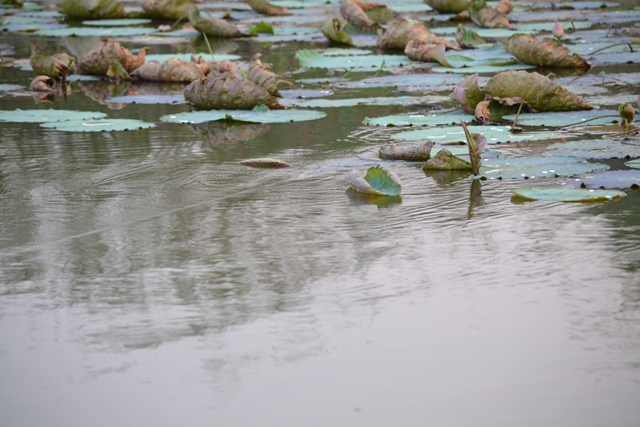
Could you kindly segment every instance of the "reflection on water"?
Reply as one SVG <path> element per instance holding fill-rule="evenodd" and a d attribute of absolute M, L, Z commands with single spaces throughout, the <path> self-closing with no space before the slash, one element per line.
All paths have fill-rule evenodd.
<path fill-rule="evenodd" d="M 363 107 L 343 112 L 329 111 L 326 121 L 265 125 L 211 123 L 195 126 L 159 123 L 158 117 L 188 106 L 126 106 L 119 112 L 158 123 L 156 128 L 138 132 L 79 134 L 45 130 L 34 124 L 3 124 L 0 128 L 0 415 L 1 425 L 95 425 L 212 425 L 295 425 L 314 426 L 337 425 L 598 425 L 635 426 L 640 415 L 636 397 L 640 388 L 640 192 L 631 192 L 619 202 L 596 205 L 545 203 L 511 204 L 509 191 L 525 181 L 482 182 L 463 175 L 423 173 L 419 165 L 400 161 L 391 165 L 405 183 L 402 198 L 369 199 L 347 192 L 344 173 L 376 164 L 380 141 L 388 142 L 390 130 L 359 128 L 364 116 L 388 114 L 392 109 Z M 274 156 L 292 165 L 292 169 L 257 170 L 237 164 L 244 158 Z M 104 112 L 89 91 L 72 95 L 69 105 Z M 22 99 L 19 108 L 34 108 Z"/>

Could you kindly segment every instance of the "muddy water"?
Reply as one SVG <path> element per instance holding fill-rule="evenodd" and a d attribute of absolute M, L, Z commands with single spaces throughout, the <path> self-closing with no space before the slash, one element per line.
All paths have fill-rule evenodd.
<path fill-rule="evenodd" d="M 38 107 L 31 98 L 0 98 L 1 109 L 52 108 L 83 109 L 155 122 L 158 126 L 146 131 L 92 134 L 58 132 L 27 123 L 0 125 L 0 423 L 4 426 L 375 426 L 637 426 L 640 414 L 640 192 L 631 191 L 620 202 L 597 205 L 546 203 L 512 204 L 509 190 L 523 186 L 523 181 L 475 182 L 460 176 L 425 175 L 418 166 L 401 163 L 392 166 L 405 183 L 402 199 L 374 203 L 345 191 L 344 173 L 377 164 L 376 153 L 382 137 L 360 126 L 364 117 L 398 113 L 398 107 L 327 108 L 328 118 L 313 122 L 261 125 L 192 127 L 158 122 L 160 115 L 188 110 L 188 106 L 129 106 L 113 111 L 78 89 L 68 100 Z M 243 158 L 273 156 L 292 164 L 293 168 L 264 171 L 237 165 Z M 29 83 L 31 73 L 4 69 L 7 82 Z M 281 70 L 292 67 L 291 50 L 273 53 Z M 240 46 L 249 54 L 256 45 Z"/>

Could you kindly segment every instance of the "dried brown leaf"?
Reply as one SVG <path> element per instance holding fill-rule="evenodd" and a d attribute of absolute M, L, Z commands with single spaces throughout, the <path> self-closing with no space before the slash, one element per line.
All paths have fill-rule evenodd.
<path fill-rule="evenodd" d="M 573 53 L 561 43 L 550 38 L 538 39 L 534 36 L 526 34 L 515 34 L 508 39 L 504 45 L 505 49 L 521 61 L 527 64 L 548 67 L 575 68 L 588 69 L 589 65 L 586 60 L 576 53 Z"/>
<path fill-rule="evenodd" d="M 411 59 L 416 61 L 429 62 L 437 62 L 445 66 L 451 66 L 444 55 L 446 50 L 444 45 L 436 44 L 430 44 L 427 42 L 417 39 L 410 40 L 405 49 L 405 55 Z"/>
<path fill-rule="evenodd" d="M 396 18 L 389 23 L 389 27 L 386 31 L 378 30 L 378 36 L 377 43 L 378 47 L 386 49 L 393 49 L 404 50 L 411 39 L 416 39 L 427 42 L 427 44 L 442 44 L 448 49 L 452 49 L 459 50 L 459 47 L 449 42 L 443 38 L 435 35 L 420 21 L 407 18 Z"/>
<path fill-rule="evenodd" d="M 340 6 L 340 11 L 343 18 L 357 29 L 364 31 L 374 31 L 380 27 L 380 24 L 369 18 L 365 12 L 365 8 L 370 9 L 374 7 L 385 7 L 383 5 L 356 0 L 342 0 Z"/>
<path fill-rule="evenodd" d="M 278 103 L 278 100 L 263 88 L 250 81 L 231 74 L 225 74 L 218 76 L 209 75 L 206 79 L 193 81 L 190 85 L 185 88 L 184 95 L 187 101 L 202 109 L 251 109 L 258 105 L 263 104 L 272 109 L 279 109 L 284 107 Z"/>
<path fill-rule="evenodd" d="M 248 34 L 244 34 L 232 23 L 225 20 L 214 17 L 205 18 L 201 16 L 197 9 L 193 9 L 189 15 L 189 21 L 194 28 L 208 36 L 224 38 L 245 37 L 249 36 Z"/>
<path fill-rule="evenodd" d="M 486 1 L 476 1 L 471 4 L 468 10 L 469 11 L 470 19 L 479 26 L 487 28 L 498 28 L 513 29 L 513 27 L 506 16 L 501 11 L 486 6 Z"/>
<path fill-rule="evenodd" d="M 170 20 L 174 21 L 186 17 L 192 10 L 196 9 L 195 3 L 191 0 L 143 0 L 142 7 L 146 14 L 153 18 L 157 19 Z"/>
<path fill-rule="evenodd" d="M 134 71 L 131 75 L 142 80 L 170 82 L 192 82 L 205 76 L 196 63 L 182 61 L 176 58 L 171 58 L 163 62 L 149 61 Z"/>
<path fill-rule="evenodd" d="M 498 4 L 496 5 L 495 9 L 505 15 L 509 13 L 513 10 L 513 5 L 511 1 L 512 0 L 499 0 Z"/>
<path fill-rule="evenodd" d="M 76 59 L 73 57 L 65 53 L 58 53 L 53 55 L 49 55 L 41 52 L 34 51 L 30 59 L 30 64 L 35 72 L 39 75 L 43 75 L 55 78 L 57 78 L 62 74 L 63 70 L 68 74 L 71 74 L 76 71 Z"/>
<path fill-rule="evenodd" d="M 477 80 L 479 75 L 475 73 L 464 78 L 457 86 L 455 90 L 451 93 L 450 97 L 460 103 L 463 110 L 469 114 L 474 114 L 477 104 L 485 99 L 485 92 L 479 88 Z"/>
<path fill-rule="evenodd" d="M 385 159 L 415 161 L 425 161 L 430 159 L 430 153 L 435 143 L 432 141 L 427 141 L 427 142 L 416 144 L 400 146 L 394 144 L 382 146 L 379 150 L 379 157 Z"/>
<path fill-rule="evenodd" d="M 137 68 L 144 64 L 146 56 L 147 48 L 143 48 L 137 55 L 133 55 L 130 51 L 123 47 L 118 42 L 106 41 L 102 46 L 91 51 L 84 55 L 80 60 L 78 64 L 78 74 L 106 76 L 111 63 L 115 60 L 119 62 L 128 73 L 130 74 Z"/>
<path fill-rule="evenodd" d="M 30 84 L 30 89 L 31 91 L 52 93 L 59 94 L 61 89 L 54 77 L 43 75 L 39 75 L 32 80 Z"/>
<path fill-rule="evenodd" d="M 471 3 L 470 0 L 424 0 L 427 4 L 440 13 L 458 13 L 463 11 L 467 9 Z"/>
<path fill-rule="evenodd" d="M 246 70 L 246 74 L 245 78 L 262 87 L 268 91 L 272 95 L 279 96 L 278 85 L 278 77 L 275 73 L 271 72 L 269 67 L 263 64 L 259 59 L 262 54 L 256 54 L 252 60 L 250 61 Z"/>
<path fill-rule="evenodd" d="M 282 16 L 291 15 L 291 12 L 286 7 L 278 6 L 270 4 L 267 0 L 245 0 L 248 5 L 254 10 L 259 13 L 271 16 Z"/>
<path fill-rule="evenodd" d="M 502 121 L 502 116 L 512 114 L 516 114 L 520 108 L 520 106 L 523 102 L 521 98 L 500 98 L 487 95 L 484 100 L 478 103 L 475 108 L 475 117 L 479 124 L 487 124 Z M 532 113 L 533 111 L 530 104 L 524 103 L 521 113 Z"/>
<path fill-rule="evenodd" d="M 422 169 L 449 170 L 473 170 L 471 163 L 468 162 L 458 157 L 453 155 L 450 151 L 445 148 L 439 150 L 437 154 L 426 162 L 422 167 Z"/>

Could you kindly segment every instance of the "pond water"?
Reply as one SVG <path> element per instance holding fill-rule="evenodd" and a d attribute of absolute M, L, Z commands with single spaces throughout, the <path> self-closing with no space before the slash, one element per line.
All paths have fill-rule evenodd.
<path fill-rule="evenodd" d="M 49 104 L 36 104 L 31 96 L 0 96 L 0 109 L 62 109 L 100 111 L 112 118 L 133 118 L 155 123 L 157 127 L 139 131 L 100 133 L 65 132 L 41 128 L 37 122 L 0 124 L 0 424 L 4 426 L 372 426 L 638 426 L 640 411 L 640 191 L 628 190 L 620 201 L 601 204 L 515 203 L 509 191 L 532 183 L 523 180 L 473 181 L 467 175 L 425 174 L 418 163 L 387 162 L 404 182 L 401 200 L 370 200 L 346 191 L 345 173 L 378 164 L 377 151 L 395 129 L 364 127 L 363 118 L 425 110 L 423 105 L 325 108 L 325 119 L 285 124 L 175 124 L 158 121 L 161 116 L 190 110 L 187 105 L 108 104 L 103 99 L 125 91 L 102 82 L 75 82 L 67 103 L 61 97 Z M 281 74 L 298 69 L 293 53 L 300 48 L 326 47 L 326 43 L 265 44 L 234 40 L 233 53 L 247 59 L 257 52 Z M 14 46 L 18 57 L 27 58 L 33 40 L 52 48 L 65 42 L 22 35 L 2 37 Z M 292 168 L 264 170 L 237 164 L 243 159 L 272 156 L 291 164 Z M 5 66 L 1 83 L 27 86 L 34 73 Z M 340 98 L 398 95 L 393 89 L 340 89 Z M 511 152 L 536 151 L 536 143 L 510 145 Z M 625 160 L 607 160 L 611 168 L 621 168 Z M 303 72 L 302 77 L 326 76 L 326 72 Z M 622 68 L 627 73 L 640 71 L 636 63 Z M 200 39 L 196 50 L 207 50 Z"/>

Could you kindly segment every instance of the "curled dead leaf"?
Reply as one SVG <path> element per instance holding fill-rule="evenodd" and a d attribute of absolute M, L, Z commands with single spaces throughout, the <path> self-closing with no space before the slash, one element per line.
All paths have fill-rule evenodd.
<path fill-rule="evenodd" d="M 117 0 L 57 0 L 56 5 L 56 10 L 72 19 L 79 20 L 114 19 L 125 18 L 129 15 L 124 9 L 124 5 Z"/>
<path fill-rule="evenodd" d="M 454 155 L 447 149 L 443 148 L 437 152 L 437 154 L 426 162 L 421 168 L 425 170 L 473 170 L 472 164 Z"/>
<path fill-rule="evenodd" d="M 63 71 L 68 75 L 74 73 L 76 70 L 76 59 L 73 57 L 65 53 L 58 53 L 53 55 L 49 55 L 41 52 L 34 51 L 30 58 L 30 64 L 35 72 L 39 75 L 43 75 L 55 78 L 61 77 Z"/>
<path fill-rule="evenodd" d="M 241 78 L 229 73 L 217 76 L 211 75 L 204 79 L 196 80 L 186 87 L 184 93 L 185 99 L 199 108 L 208 110 L 215 109 L 251 109 L 258 105 L 263 104 L 272 109 L 279 109 L 284 108 L 274 96 L 273 96 L 265 89 L 248 80 Z"/>
<path fill-rule="evenodd" d="M 224 38 L 245 37 L 249 36 L 249 34 L 244 34 L 232 23 L 225 20 L 214 17 L 210 17 L 206 18 L 202 17 L 197 9 L 192 9 L 189 15 L 189 21 L 194 28 L 208 36 Z"/>
<path fill-rule="evenodd" d="M 478 35 L 475 31 L 466 28 L 461 25 L 458 25 L 455 36 L 456 41 L 460 47 L 467 49 L 475 49 L 478 45 L 486 43 L 486 40 Z"/>
<path fill-rule="evenodd" d="M 417 39 L 410 40 L 405 49 L 405 55 L 412 60 L 426 62 L 437 62 L 444 66 L 451 66 L 445 56 L 445 45 L 433 44 Z"/>
<path fill-rule="evenodd" d="M 112 61 L 117 60 L 129 74 L 145 62 L 147 48 L 142 48 L 138 54 L 134 55 L 127 49 L 121 46 L 118 42 L 106 41 L 102 46 L 93 50 L 82 56 L 78 63 L 78 74 L 106 76 Z"/>
<path fill-rule="evenodd" d="M 245 0 L 248 5 L 254 10 L 259 13 L 271 16 L 284 16 L 291 15 L 291 12 L 286 7 L 273 5 L 266 0 Z"/>
<path fill-rule="evenodd" d="M 272 95 L 279 96 L 278 83 L 278 77 L 275 73 L 271 72 L 269 67 L 263 64 L 259 59 L 261 54 L 257 53 L 249 63 L 246 72 L 245 78 L 262 87 L 268 91 Z"/>
<path fill-rule="evenodd" d="M 450 97 L 460 103 L 463 110 L 469 114 L 475 114 L 475 109 L 478 103 L 485 99 L 485 92 L 479 88 L 478 81 L 478 74 L 476 73 L 466 77 L 459 83 L 451 94 Z"/>
<path fill-rule="evenodd" d="M 440 13 L 458 13 L 463 11 L 467 9 L 471 3 L 470 0 L 424 0 L 427 4 Z"/>
<path fill-rule="evenodd" d="M 474 1 L 469 7 L 468 12 L 469 10 L 470 19 L 479 26 L 486 28 L 498 28 L 513 29 L 513 27 L 506 16 L 498 10 L 487 6 L 485 1 Z"/>
<path fill-rule="evenodd" d="M 189 14 L 192 10 L 196 9 L 195 3 L 191 0 L 144 0 L 141 6 L 146 13 L 146 14 L 155 19 L 161 19 L 174 21 L 183 18 Z"/>
<path fill-rule="evenodd" d="M 524 103 L 521 98 L 500 98 L 487 95 L 484 100 L 478 103 L 475 108 L 475 117 L 479 124 L 488 124 L 503 121 L 502 116 L 512 114 L 517 114 L 521 104 L 523 104 L 521 112 L 524 113 L 532 113 L 533 111 L 530 104 Z"/>
<path fill-rule="evenodd" d="M 459 47 L 449 42 L 443 38 L 435 35 L 420 21 L 407 18 L 396 18 L 389 23 L 389 27 L 386 31 L 378 30 L 377 46 L 386 49 L 405 49 L 410 40 L 415 39 L 423 41 L 429 44 L 442 44 L 448 49 L 452 49 L 459 50 Z"/>
<path fill-rule="evenodd" d="M 513 9 L 513 5 L 511 1 L 512 0 L 499 0 L 499 1 L 495 8 L 496 10 L 505 15 L 509 14 Z"/>
<path fill-rule="evenodd" d="M 579 55 L 572 52 L 559 42 L 550 38 L 546 38 L 538 39 L 534 36 L 526 34 L 514 34 L 504 44 L 505 49 L 521 61 L 527 64 L 539 66 L 551 67 L 574 68 L 588 69 L 589 65 L 586 60 Z"/>
<path fill-rule="evenodd" d="M 272 158 L 257 158 L 245 160 L 238 162 L 242 165 L 258 168 L 287 168 L 292 166 L 285 162 L 278 159 Z"/>
<path fill-rule="evenodd" d="M 133 72 L 132 76 L 136 77 L 142 80 L 169 82 L 192 82 L 205 76 L 196 63 L 182 61 L 176 58 L 170 58 L 164 62 L 150 61 L 144 64 Z"/>
<path fill-rule="evenodd" d="M 382 4 L 372 3 L 360 0 L 342 0 L 340 6 L 340 12 L 343 18 L 353 26 L 362 31 L 374 31 L 380 27 L 379 23 L 369 18 L 364 10 L 370 10 L 386 6 Z"/>
<path fill-rule="evenodd" d="M 428 141 L 420 144 L 405 145 L 401 146 L 393 144 L 383 146 L 379 150 L 379 157 L 383 159 L 415 161 L 427 161 L 430 157 L 430 153 L 435 143 L 432 141 Z"/>
<path fill-rule="evenodd" d="M 32 80 L 30 84 L 30 90 L 35 92 L 60 93 L 61 89 L 56 80 L 52 77 L 44 75 L 39 75 Z"/>

